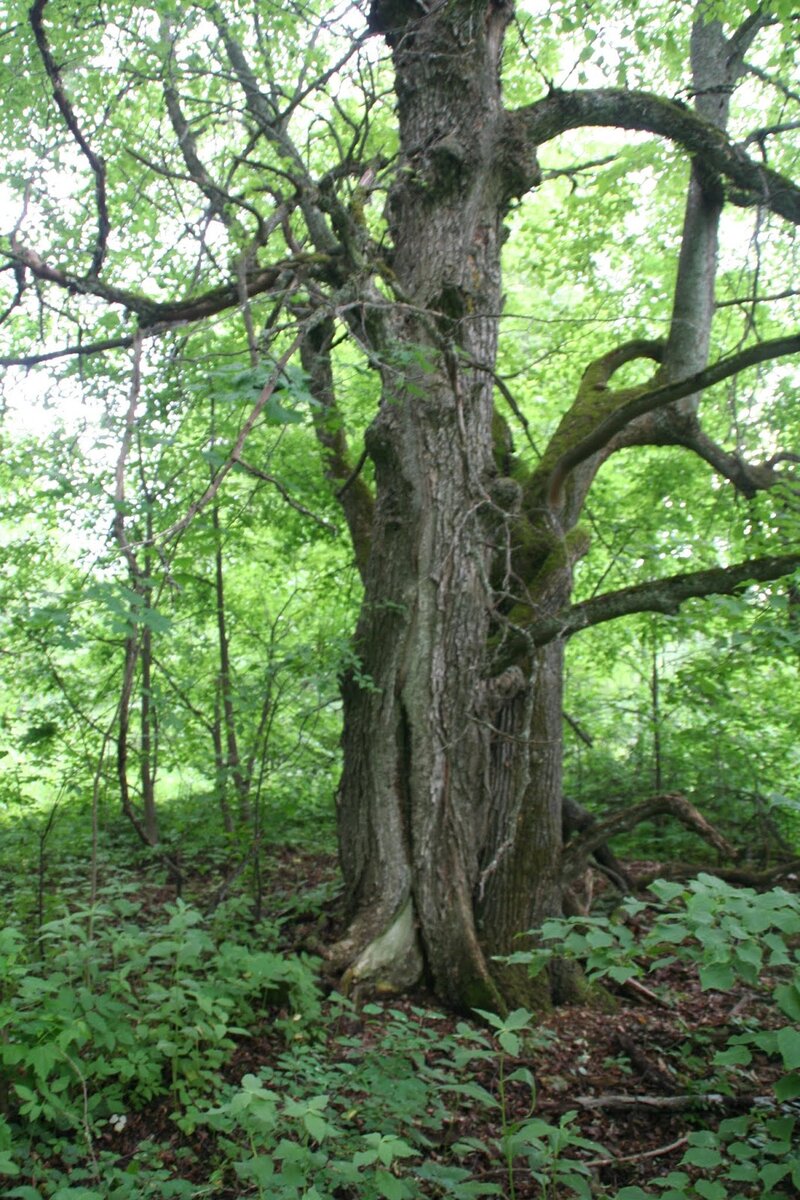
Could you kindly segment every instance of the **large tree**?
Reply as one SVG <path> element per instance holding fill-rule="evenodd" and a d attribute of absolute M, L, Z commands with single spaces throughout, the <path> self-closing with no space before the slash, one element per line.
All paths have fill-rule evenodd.
<path fill-rule="evenodd" d="M 180 522 L 150 535 L 162 551 L 219 492 L 296 359 L 302 366 L 326 476 L 345 514 L 364 591 L 351 668 L 343 680 L 344 764 L 338 799 L 340 851 L 351 920 L 329 958 L 349 984 L 407 988 L 425 971 L 441 999 L 455 1006 L 503 1006 L 525 985 L 493 958 L 511 951 L 515 935 L 561 909 L 562 685 L 565 640 L 587 626 L 639 611 L 674 612 L 685 600 L 783 577 L 800 563 L 796 547 L 644 582 L 573 603 L 573 573 L 591 543 L 581 519 L 597 473 L 613 454 L 635 447 L 660 446 L 699 456 L 724 483 L 748 499 L 781 483 L 793 455 L 765 438 L 765 461 L 755 462 L 713 440 L 700 419 L 706 389 L 800 350 L 800 334 L 761 338 L 754 319 L 736 350 L 711 361 L 720 220 L 730 207 L 750 208 L 791 230 L 800 220 L 800 188 L 769 162 L 789 160 L 800 98 L 775 72 L 788 69 L 793 47 L 788 8 L 702 2 L 681 9 L 662 61 L 647 64 L 677 99 L 625 86 L 562 88 L 543 78 L 529 40 L 547 18 L 524 29 L 506 0 L 374 0 L 367 11 L 209 3 L 184 12 L 168 3 L 79 5 L 37 0 L 14 32 L 8 112 L 26 125 L 29 143 L 10 157 L 8 181 L 19 190 L 17 218 L 6 243 L 7 325 L 16 332 L 7 367 L 79 360 L 90 376 L 98 355 L 133 356 L 130 415 L 161 347 L 172 363 L 207 353 L 209 378 L 221 368 L 219 322 L 232 313 L 252 376 L 264 384 L 229 453 Z M 581 382 L 537 459 L 516 458 L 506 414 L 525 421 L 526 403 L 498 375 L 504 301 L 501 260 L 509 226 L 542 181 L 539 148 L 589 126 L 651 134 L 675 150 L 646 164 L 650 179 L 673 188 L 688 163 L 683 230 L 675 246 L 671 307 L 663 337 L 644 327 L 634 340 L 587 348 Z M 363 435 L 363 453 L 351 448 L 342 362 L 374 372 L 378 402 Z M 620 35 L 655 57 L 646 22 L 676 20 L 658 10 L 635 17 L 635 9 L 608 11 Z M 760 124 L 747 141 L 729 130 L 739 85 L 757 79 Z M 587 64 L 580 30 L 590 11 L 577 3 L 552 8 L 574 57 Z M 753 311 L 764 289 L 760 260 L 749 305 Z M 57 347 L 54 339 L 76 324 L 81 336 Z M 131 555 L 121 515 L 117 522 L 121 552 Z M 514 102 L 504 102 L 503 80 L 513 75 Z M 541 63 L 558 62 L 551 42 Z"/>

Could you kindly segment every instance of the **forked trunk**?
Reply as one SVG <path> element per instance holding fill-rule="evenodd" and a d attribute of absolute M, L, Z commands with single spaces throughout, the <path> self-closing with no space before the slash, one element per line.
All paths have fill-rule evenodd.
<path fill-rule="evenodd" d="M 497 1 L 423 7 L 405 0 L 375 0 L 371 19 L 393 50 L 401 141 L 400 164 L 387 202 L 397 303 L 381 328 L 382 403 L 366 441 L 376 471 L 376 500 L 369 555 L 360 547 L 366 595 L 355 639 L 356 663 L 345 683 L 344 769 L 339 801 L 340 852 L 353 921 L 331 957 L 353 985 L 402 990 L 426 972 L 440 999 L 455 1007 L 505 1007 L 534 1000 L 529 981 L 495 960 L 515 948 L 515 936 L 561 910 L 561 746 L 563 650 L 558 620 L 571 598 L 573 568 L 589 547 L 578 521 L 596 473 L 612 453 L 637 444 L 697 444 L 696 398 L 635 416 L 581 456 L 572 452 L 638 392 L 702 368 L 709 343 L 721 192 L 701 162 L 693 166 L 669 337 L 664 343 L 638 339 L 613 348 L 592 362 L 539 463 L 531 472 L 512 472 L 504 422 L 492 413 L 503 216 L 509 200 L 535 184 L 538 168 L 502 111 L 498 79 L 499 57 L 511 7 Z M 761 18 L 749 20 L 731 39 L 700 10 L 692 37 L 692 62 L 699 109 L 708 123 L 725 128 L 727 98 Z M 615 372 L 636 359 L 656 364 L 656 374 L 640 389 L 614 388 Z M 556 640 L 540 647 L 530 638 L 531 623 L 546 628 Z"/>

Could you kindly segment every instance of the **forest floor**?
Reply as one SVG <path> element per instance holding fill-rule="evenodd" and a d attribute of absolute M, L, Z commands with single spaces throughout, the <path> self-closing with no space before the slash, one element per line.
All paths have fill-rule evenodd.
<path fill-rule="evenodd" d="M 624 1186 L 647 1187 L 647 1196 L 662 1194 L 650 1181 L 677 1168 L 693 1130 L 714 1129 L 720 1120 L 747 1111 L 769 1094 L 779 1069 L 764 1056 L 745 1065 L 722 1068 L 712 1062 L 730 1034 L 745 1025 L 770 1028 L 777 1019 L 762 990 L 738 985 L 726 992 L 701 991 L 696 972 L 676 960 L 647 976 L 646 990 L 624 984 L 591 1005 L 561 1007 L 537 1022 L 517 1059 L 491 1053 L 471 1067 L 471 1078 L 497 1101 L 505 1078 L 523 1066 L 532 1072 L 536 1090 L 519 1080 L 506 1083 L 505 1129 L 534 1115 L 556 1127 L 565 1120 L 570 1132 L 560 1152 L 589 1164 L 591 1195 L 612 1196 Z M 337 869 L 334 856 L 288 848 L 274 851 L 264 890 L 265 915 L 281 919 L 282 951 L 301 952 L 335 934 Z M 475 1183 L 497 1185 L 497 1194 L 522 1200 L 574 1196 L 569 1189 L 544 1190 L 528 1169 L 515 1167 L 513 1192 L 501 1150 L 503 1123 L 498 1105 L 457 1101 L 440 1131 L 427 1129 L 430 1162 L 448 1162 L 453 1143 L 461 1145 L 460 1162 Z M 387 1012 L 393 1021 L 404 1020 L 420 1032 L 422 1052 L 432 1063 L 445 1039 L 463 1029 L 463 1018 L 440 1013 L 432 996 L 421 990 L 414 995 L 350 1010 L 341 1020 L 325 1051 L 329 1056 L 381 1055 Z M 164 1100 L 130 1116 L 123 1137 L 108 1130 L 100 1144 L 119 1153 L 121 1162 L 145 1139 L 159 1146 L 161 1164 L 181 1170 L 181 1177 L 206 1181 L 215 1138 L 204 1129 L 181 1135 L 170 1118 L 171 1102 Z M 236 1086 L 250 1072 L 264 1079 L 285 1052 L 286 1039 L 272 1020 L 243 1038 L 222 1072 Z M 166 890 L 146 894 L 148 907 L 175 897 Z M 199 880 L 189 882 L 187 898 L 203 906 Z M 242 1193 L 224 1189 L 204 1194 L 227 1199 Z M 598 1144 L 594 1149 L 574 1145 L 577 1134 Z"/>

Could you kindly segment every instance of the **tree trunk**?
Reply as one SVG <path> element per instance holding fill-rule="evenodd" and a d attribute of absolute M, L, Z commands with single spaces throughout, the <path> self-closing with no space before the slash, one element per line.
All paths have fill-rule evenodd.
<path fill-rule="evenodd" d="M 141 666 L 140 713 L 141 732 L 140 737 L 140 776 L 142 795 L 142 805 L 144 824 L 149 843 L 155 845 L 159 842 L 158 817 L 156 806 L 155 789 L 156 778 L 155 711 L 152 701 L 152 631 L 146 625 L 142 632 L 140 652 Z M 145 613 L 149 608 L 149 604 L 145 604 Z M 149 600 L 149 592 L 145 598 Z"/>
<path fill-rule="evenodd" d="M 500 7 L 466 13 L 455 6 L 417 22 L 418 8 L 377 4 L 371 17 L 393 47 L 404 169 L 390 192 L 388 214 L 396 253 L 391 266 L 407 304 L 394 316 L 382 369 L 382 404 L 366 440 L 376 471 L 376 505 L 363 605 L 355 640 L 358 665 L 344 684 L 344 771 L 339 797 L 341 859 L 352 910 L 352 924 L 331 955 L 350 981 L 401 989 L 417 981 L 424 966 L 439 997 L 456 1008 L 503 1005 L 487 964 L 486 949 L 511 948 L 504 931 L 517 932 L 520 906 L 526 920 L 553 910 L 553 884 L 543 874 L 540 899 L 521 906 L 511 899 L 514 873 L 532 871 L 526 849 L 508 857 L 500 844 L 514 834 L 524 806 L 514 788 L 503 819 L 486 825 L 491 810 L 489 748 L 494 711 L 486 651 L 491 611 L 491 548 L 498 512 L 488 490 L 491 484 L 493 391 L 503 214 L 510 191 L 509 172 L 523 169 L 496 135 L 501 117 L 498 78 L 499 54 L 508 11 Z M 525 836 L 549 871 L 560 843 L 560 817 L 553 797 L 560 786 L 560 754 L 550 754 L 560 719 L 560 667 L 552 672 L 553 700 L 539 692 L 536 707 L 543 730 L 540 775 L 548 780 L 545 821 L 533 816 Z M 525 783 L 527 738 L 510 737 L 505 746 L 510 777 Z M 526 710 L 522 674 L 515 692 L 505 703 Z M 475 903 L 483 879 L 482 931 L 476 925 Z M 550 647 L 541 657 L 550 663 L 560 652 Z"/>
<path fill-rule="evenodd" d="M 368 340 L 381 376 L 383 398 L 365 442 L 375 469 L 375 504 L 369 537 L 358 537 L 363 522 L 345 508 L 366 590 L 355 639 L 355 663 L 344 680 L 344 767 L 338 800 L 340 851 L 351 921 L 330 956 L 348 986 L 395 990 L 410 987 L 424 973 L 442 1001 L 456 1008 L 504 1008 L 546 1000 L 524 975 L 496 960 L 518 946 L 517 936 L 562 911 L 562 695 L 564 642 L 574 567 L 590 544 L 579 521 L 590 486 L 610 454 L 637 443 L 689 445 L 712 461 L 699 433 L 695 396 L 633 412 L 636 401 L 662 382 L 696 372 L 707 361 L 721 196 L 715 179 L 699 163 L 693 166 L 670 332 L 666 343 L 640 339 L 612 349 L 587 366 L 576 396 L 535 469 L 527 473 L 511 460 L 510 434 L 492 407 L 503 223 L 508 202 L 537 183 L 538 166 L 517 122 L 502 110 L 498 74 L 503 35 L 512 10 L 498 0 L 423 8 L 410 0 L 374 0 L 370 21 L 393 50 L 401 152 L 386 211 L 393 254 L 385 265 L 399 304 L 365 306 L 356 335 Z M 726 43 L 719 26 L 699 15 L 693 39 L 693 71 L 706 121 L 724 129 L 727 97 L 758 23 L 755 17 Z M 303 358 L 328 418 L 330 332 L 322 333 Z M 346 446 L 334 442 L 325 425 L 319 431 L 329 476 L 348 487 Z M 621 366 L 641 358 L 656 364 L 649 384 L 621 390 L 610 383 Z M 555 994 L 573 989 L 569 974 L 555 970 L 548 984 Z M 529 630 L 551 629 L 544 640 Z"/>
<path fill-rule="evenodd" d="M 226 754 L 224 759 L 226 771 L 232 775 L 238 800 L 239 819 L 246 824 L 251 820 L 251 808 L 249 794 L 249 780 L 242 772 L 239 750 L 233 696 L 232 674 L 226 616 L 222 540 L 218 504 L 212 504 L 212 523 L 215 547 L 215 593 L 219 659 L 219 692 L 221 699 L 221 711 L 225 734 Z"/>

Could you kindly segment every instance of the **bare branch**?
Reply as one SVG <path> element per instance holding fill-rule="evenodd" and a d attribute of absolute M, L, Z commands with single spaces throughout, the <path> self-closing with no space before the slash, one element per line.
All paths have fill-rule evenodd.
<path fill-rule="evenodd" d="M 795 91 L 786 86 L 783 82 L 775 78 L 761 68 L 747 61 L 745 65 L 747 71 L 767 85 L 774 88 L 787 98 L 800 103 L 800 92 Z"/>
<path fill-rule="evenodd" d="M 775 471 L 775 467 L 782 462 L 794 463 L 800 461 L 797 455 L 790 452 L 779 452 L 762 464 L 748 463 L 737 454 L 727 451 L 707 435 L 694 415 L 686 416 L 671 409 L 665 412 L 652 440 L 656 444 L 671 444 L 681 446 L 694 452 L 722 476 L 730 481 L 742 495 L 751 500 L 760 490 L 768 490 L 777 484 L 783 477 Z M 651 439 L 646 436 L 635 438 L 637 444 L 644 444 Z"/>
<path fill-rule="evenodd" d="M 714 303 L 716 308 L 721 308 L 737 306 L 751 306 L 756 303 L 766 303 L 794 297 L 800 295 L 800 289 L 790 288 L 776 293 L 759 295 L 755 294 L 743 297 L 737 297 L 727 300 L 718 300 Z"/>
<path fill-rule="evenodd" d="M 752 131 L 741 144 L 743 148 L 751 144 L 755 143 L 762 145 L 767 137 L 774 136 L 782 133 L 800 129 L 800 121 L 791 121 L 758 128 Z"/>
<path fill-rule="evenodd" d="M 28 369 L 45 362 L 52 361 L 65 357 L 89 355 L 106 351 L 111 349 L 128 348 L 133 345 L 136 335 L 129 335 L 123 337 L 108 339 L 92 343 L 73 345 L 37 354 L 18 356 L 0 356 L 0 367 L 12 367 L 16 366 Z M 149 335 L 162 330 L 150 329 Z"/>
<path fill-rule="evenodd" d="M 94 175 L 98 225 L 96 242 L 89 273 L 90 278 L 97 276 L 101 270 L 105 257 L 110 226 L 106 193 L 106 170 L 104 160 L 93 151 L 80 127 L 64 87 L 59 68 L 51 53 L 43 23 L 43 16 L 48 0 L 36 0 L 29 12 L 29 18 L 40 54 L 53 90 L 53 96 L 70 132 L 88 161 Z"/>
<path fill-rule="evenodd" d="M 338 536 L 339 529 L 333 524 L 307 508 L 294 498 L 283 483 L 275 477 L 248 463 L 240 458 L 237 465 L 248 474 L 273 486 L 279 493 L 289 506 L 302 515 L 312 520 L 328 533 Z"/>
<path fill-rule="evenodd" d="M 341 500 L 344 495 L 349 489 L 359 478 L 368 457 L 368 450 L 364 446 L 357 462 L 344 482 L 335 493 L 336 500 Z"/>
<path fill-rule="evenodd" d="M 726 882 L 758 889 L 774 887 L 783 879 L 797 875 L 800 870 L 800 859 L 796 858 L 778 864 L 765 870 L 753 870 L 741 866 L 731 867 L 714 867 L 713 875 Z M 636 873 L 634 877 L 637 890 L 642 890 L 658 879 L 669 879 L 682 880 L 694 878 L 700 873 L 708 871 L 708 864 L 671 863 L 658 863 L 656 869 Z"/>
<path fill-rule="evenodd" d="M 615 1166 L 619 1163 L 642 1163 L 651 1158 L 661 1158 L 662 1154 L 672 1154 L 675 1150 L 680 1150 L 688 1145 L 688 1136 L 674 1141 L 670 1141 L 668 1146 L 659 1146 L 654 1150 L 650 1150 L 637 1154 L 620 1154 L 615 1158 L 590 1158 L 584 1159 L 584 1166 Z M 660 997 L 656 997 L 658 1001 L 663 1005 Z M 672 1004 L 666 1007 L 672 1008 Z"/>
<path fill-rule="evenodd" d="M 199 498 L 191 503 L 185 515 L 160 535 L 161 540 L 169 540 L 182 533 L 194 519 L 196 515 L 212 501 L 226 477 L 240 460 L 241 451 L 257 420 L 275 389 L 285 367 L 302 342 L 306 332 L 306 328 L 301 328 L 288 348 L 274 366 L 251 412 L 243 424 L 237 437 L 234 447 L 226 461 L 215 474 L 210 484 Z"/>
<path fill-rule="evenodd" d="M 583 832 L 568 842 L 563 851 L 562 873 L 565 878 L 569 878 L 583 870 L 588 857 L 606 842 L 621 832 L 627 831 L 653 816 L 667 812 L 699 835 L 727 858 L 735 861 L 738 856 L 736 848 L 681 794 L 664 794 L 626 808 L 603 819 L 595 821 Z"/>
<path fill-rule="evenodd" d="M 776 1102 L 773 1097 L 748 1095 L 731 1096 L 714 1093 L 670 1096 L 654 1096 L 615 1094 L 605 1094 L 598 1096 L 578 1096 L 571 1102 L 579 1105 L 585 1109 L 599 1108 L 622 1111 L 640 1108 L 646 1111 L 683 1111 L 695 1109 L 707 1109 L 738 1112 L 746 1112 L 757 1105 L 770 1110 L 776 1108 Z"/>
<path fill-rule="evenodd" d="M 612 154 L 600 158 L 584 162 L 567 167 L 543 169 L 541 175 L 542 182 L 552 179 L 561 178 L 570 178 L 574 183 L 575 177 L 600 167 L 604 167 L 616 161 L 618 155 Z"/>
<path fill-rule="evenodd" d="M 209 290 L 196 296 L 172 301 L 155 301 L 141 294 L 108 285 L 97 279 L 85 279 L 46 264 L 33 249 L 15 244 L 10 255 L 11 261 L 27 267 L 37 278 L 54 283 L 67 291 L 94 296 L 111 304 L 119 305 L 139 318 L 139 326 L 144 331 L 159 325 L 164 326 L 200 320 L 237 306 L 241 303 L 241 288 L 238 280 Z M 323 271 L 333 262 L 327 256 L 301 253 L 293 258 L 281 260 L 269 267 L 247 272 L 246 290 L 248 298 L 278 289 L 291 272 L 304 269 Z"/>
<path fill-rule="evenodd" d="M 19 266 L 15 271 L 16 277 L 16 291 L 14 297 L 0 315 L 0 326 L 4 323 L 13 311 L 18 307 L 22 300 L 25 288 L 24 270 Z"/>
<path fill-rule="evenodd" d="M 208 732 L 213 732 L 213 725 L 202 710 L 193 703 L 187 692 L 178 685 L 164 665 L 163 661 L 154 655 L 153 660 L 170 688 L 184 706 Z"/>
<path fill-rule="evenodd" d="M 285 122 L 272 103 L 261 91 L 256 77 L 240 45 L 233 36 L 223 13 L 216 3 L 212 3 L 209 13 L 221 36 L 227 55 L 244 95 L 247 109 L 265 138 L 278 146 L 291 162 L 296 173 L 294 182 L 301 192 L 300 206 L 314 245 L 318 251 L 325 253 L 336 253 L 337 241 L 319 207 L 309 197 L 314 190 L 310 176 L 297 149 L 285 130 Z"/>
<path fill-rule="evenodd" d="M 581 725 L 577 720 L 565 711 L 562 711 L 562 717 L 567 723 L 576 735 L 588 748 L 592 748 L 594 744 L 594 738 Z"/>

